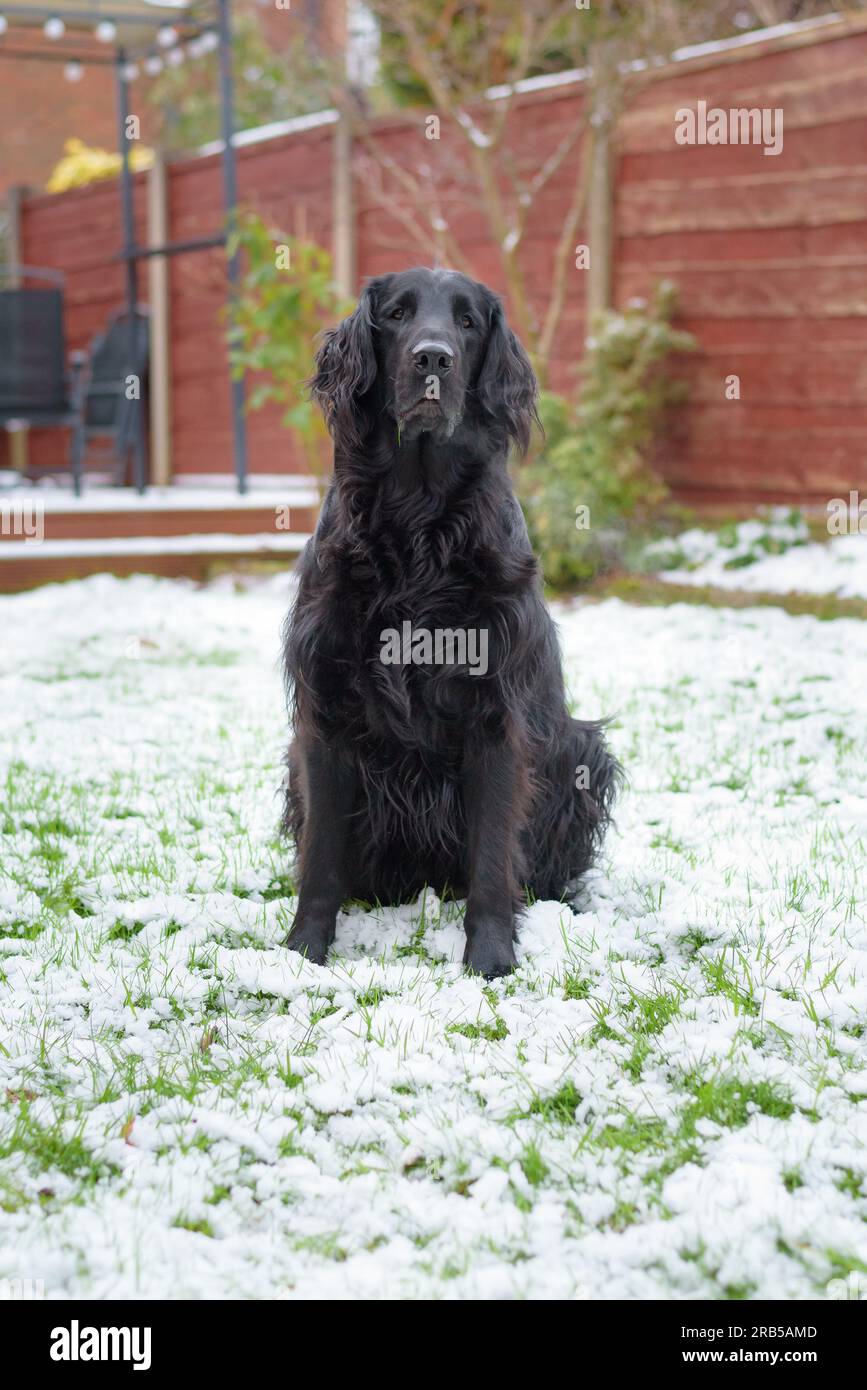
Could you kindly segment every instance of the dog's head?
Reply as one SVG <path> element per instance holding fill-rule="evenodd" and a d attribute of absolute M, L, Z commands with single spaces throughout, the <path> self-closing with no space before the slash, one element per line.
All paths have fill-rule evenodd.
<path fill-rule="evenodd" d="M 355 312 L 327 334 L 317 357 L 317 370 L 311 382 L 312 394 L 320 405 L 338 447 L 357 448 L 377 426 L 391 427 L 398 442 L 428 434 L 437 440 L 448 440 L 462 424 L 499 428 L 524 453 L 536 413 L 537 383 L 527 355 L 506 323 L 501 301 L 486 287 L 457 272 L 418 268 L 376 278 L 367 284 Z"/>

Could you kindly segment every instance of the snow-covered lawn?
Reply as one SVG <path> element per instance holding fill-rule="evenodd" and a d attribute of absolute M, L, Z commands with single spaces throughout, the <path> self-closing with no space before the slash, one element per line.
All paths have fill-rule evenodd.
<path fill-rule="evenodd" d="M 617 713 L 612 738 L 632 781 L 580 916 L 550 901 L 527 911 L 517 976 L 491 985 L 462 975 L 460 907 L 427 897 L 404 911 L 347 912 L 328 968 L 316 968 L 282 947 L 293 913 L 288 855 L 275 836 L 285 726 L 276 654 L 287 581 L 198 589 L 179 581 L 99 578 L 0 600 L 3 794 L 0 896 L 0 1275 L 44 1280 L 48 1297 L 801 1297 L 827 1294 L 829 1280 L 867 1270 L 867 759 L 867 625 L 789 616 L 775 609 L 635 608 L 616 601 L 559 610 L 572 694 L 582 714 Z"/>
<path fill-rule="evenodd" d="M 777 594 L 799 593 L 833 595 L 842 598 L 867 598 L 867 529 L 829 537 L 821 542 L 813 541 L 803 517 L 772 508 L 768 517 L 741 522 L 717 532 L 696 527 L 675 538 L 652 544 L 645 552 L 645 563 L 660 568 L 659 578 L 669 582 Z"/>

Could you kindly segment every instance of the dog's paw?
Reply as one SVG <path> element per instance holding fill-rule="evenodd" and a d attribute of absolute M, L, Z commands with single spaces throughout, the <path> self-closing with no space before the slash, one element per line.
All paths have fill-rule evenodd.
<path fill-rule="evenodd" d="M 517 964 L 511 932 L 507 934 L 501 929 L 486 930 L 478 928 L 467 942 L 463 963 L 471 971 L 481 975 L 490 980 L 510 974 L 515 969 Z"/>
<path fill-rule="evenodd" d="M 286 946 L 302 955 L 313 964 L 324 965 L 334 934 L 329 925 L 315 920 L 297 918 L 286 940 Z"/>

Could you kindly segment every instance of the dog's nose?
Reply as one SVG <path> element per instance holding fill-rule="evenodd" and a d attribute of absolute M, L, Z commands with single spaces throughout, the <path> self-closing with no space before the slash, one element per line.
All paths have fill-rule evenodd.
<path fill-rule="evenodd" d="M 448 373 L 453 365 L 454 353 L 450 346 L 444 341 L 433 339 L 419 341 L 412 349 L 416 373 L 424 375 L 434 375 L 442 377 Z"/>

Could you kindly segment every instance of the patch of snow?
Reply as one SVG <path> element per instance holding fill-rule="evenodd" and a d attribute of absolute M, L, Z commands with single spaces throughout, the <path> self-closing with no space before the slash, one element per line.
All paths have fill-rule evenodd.
<path fill-rule="evenodd" d="M 47 540 L 37 543 L 15 541 L 0 545 L 0 562 L 20 560 L 25 551 L 29 560 L 50 559 L 61 557 L 96 557 L 149 556 L 165 554 L 188 555 L 206 554 L 299 553 L 309 538 L 308 534 L 276 531 L 272 534 L 237 535 L 233 534 L 191 534 L 180 536 L 89 538 L 62 540 Z"/>
<path fill-rule="evenodd" d="M 0 489 L 0 504 L 38 504 L 46 515 L 101 512 L 239 510 L 287 507 L 316 507 L 319 502 L 319 494 L 309 483 L 287 478 L 285 485 L 254 489 L 242 494 L 224 483 L 223 488 L 185 486 L 151 487 L 142 496 L 133 488 L 87 488 L 80 497 L 66 489 L 38 486 L 14 486 Z"/>
<path fill-rule="evenodd" d="M 491 137 L 478 126 L 467 112 L 458 109 L 457 114 L 458 123 L 464 128 L 473 144 L 479 148 L 489 148 L 492 143 Z"/>
<path fill-rule="evenodd" d="M 502 242 L 502 249 L 504 253 L 508 254 L 514 251 L 520 240 L 521 234 L 519 228 L 513 227 L 507 233 Z"/>
<path fill-rule="evenodd" d="M 812 541 L 804 519 L 777 512 L 768 520 L 751 520 L 739 524 L 721 540 L 719 533 L 695 527 L 671 541 L 661 541 L 645 549 L 645 562 L 660 564 L 659 578 L 671 583 L 780 594 L 824 594 L 844 598 L 867 598 L 867 535 L 854 534 L 829 537 L 827 542 Z"/>
<path fill-rule="evenodd" d="M 706 57 L 711 57 L 797 34 L 839 24 L 841 18 L 839 14 L 831 13 L 799 21 L 787 22 L 723 39 L 682 47 L 672 51 L 669 55 L 659 54 L 649 60 L 637 59 L 622 63 L 618 66 L 622 73 L 637 72 Z M 515 93 L 524 93 L 584 83 L 590 75 L 590 68 L 574 68 L 524 79 L 514 84 L 498 84 L 487 89 L 484 96 L 489 100 L 503 100 Z"/>
<path fill-rule="evenodd" d="M 838 25 L 841 17 L 838 13 L 829 13 L 802 20 L 782 23 L 728 38 L 714 41 L 709 41 L 680 48 L 671 53 L 671 62 L 683 62 L 699 57 L 714 56 L 720 53 L 739 50 L 753 45 L 812 31 L 828 26 Z"/>
<path fill-rule="evenodd" d="M 238 148 L 337 123 L 340 117 L 339 110 L 331 108 L 246 129 L 235 133 L 232 139 L 233 147 Z M 223 153 L 224 141 L 219 139 L 200 146 L 190 158 L 203 158 Z"/>

